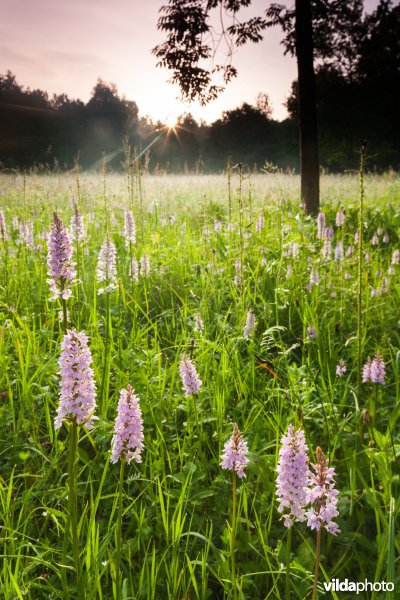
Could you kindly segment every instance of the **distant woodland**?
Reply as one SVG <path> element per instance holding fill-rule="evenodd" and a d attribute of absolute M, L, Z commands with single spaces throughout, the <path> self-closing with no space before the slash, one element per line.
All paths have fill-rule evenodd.
<path fill-rule="evenodd" d="M 127 147 L 131 148 L 131 155 L 139 155 L 162 131 L 163 124 L 140 116 L 146 113 L 146 106 L 138 107 L 135 101 L 121 97 L 114 85 L 98 80 L 87 103 L 69 97 L 65 94 L 49 96 L 44 90 L 25 88 L 10 70 L 0 77 L 0 166 L 2 170 L 69 170 L 79 161 L 81 169 L 96 169 L 105 160 L 111 170 L 124 169 Z M 321 166 L 328 172 L 339 172 L 357 167 L 360 140 L 368 140 L 369 168 L 377 170 L 400 169 L 400 7 L 388 5 L 368 18 L 367 26 L 352 38 L 353 50 L 336 61 L 325 61 L 317 66 L 317 85 Z M 224 169 L 228 159 L 245 164 L 250 169 L 298 170 L 297 85 L 294 81 L 287 97 L 288 118 L 281 122 L 274 120 L 267 93 L 260 93 L 253 105 L 245 103 L 235 109 L 224 112 L 220 118 L 211 124 L 199 123 L 188 113 L 180 117 L 177 137 L 164 131 L 160 137 L 142 156 L 143 168 L 151 172 L 218 172 Z"/>

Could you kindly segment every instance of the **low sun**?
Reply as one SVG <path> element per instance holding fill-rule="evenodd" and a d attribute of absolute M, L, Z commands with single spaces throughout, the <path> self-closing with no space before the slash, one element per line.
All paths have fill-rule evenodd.
<path fill-rule="evenodd" d="M 179 141 L 179 136 L 178 129 L 179 131 L 178 118 L 175 112 L 170 112 L 163 120 L 163 128 L 166 135 L 166 140 L 171 136 L 176 137 Z"/>
<path fill-rule="evenodd" d="M 163 119 L 165 126 L 170 130 L 171 130 L 175 131 L 177 127 L 177 115 L 171 112 Z"/>

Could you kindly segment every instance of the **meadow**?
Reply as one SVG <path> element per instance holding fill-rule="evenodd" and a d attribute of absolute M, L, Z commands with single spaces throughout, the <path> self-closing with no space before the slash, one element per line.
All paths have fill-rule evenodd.
<path fill-rule="evenodd" d="M 360 192 L 360 175 L 322 176 L 321 217 L 311 219 L 299 207 L 297 176 L 278 174 L 243 175 L 235 171 L 229 176 L 140 176 L 136 174 L 0 175 L 0 192 L 0 342 L 1 461 L 0 472 L 0 599 L 202 599 L 303 600 L 312 596 L 317 532 L 298 520 L 288 529 L 277 506 L 276 481 L 281 440 L 290 424 L 304 431 L 311 463 L 315 463 L 316 448 L 321 447 L 335 471 L 339 534 L 322 531 L 317 598 L 352 599 L 356 594 L 324 588 L 330 581 L 393 582 L 394 591 L 366 590 L 356 597 L 393 600 L 400 594 L 399 474 L 400 370 L 399 304 L 400 282 L 400 180 L 397 174 L 366 175 Z M 66 421 L 54 429 L 61 385 L 60 356 L 67 329 L 87 334 L 96 385 L 96 418 L 91 429 Z M 144 436 L 140 462 L 110 462 L 118 398 L 131 384 L 140 402 Z M 71 297 L 53 299 L 49 286 L 48 244 L 55 211 L 70 232 L 76 275 L 70 285 Z M 221 467 L 221 457 L 236 423 L 247 444 L 245 478 Z M 116 248 L 116 274 L 106 283 L 98 281 L 98 256 L 107 235 Z M 185 393 L 181 375 L 182 356 L 191 360 L 202 383 L 194 393 Z M 379 382 L 365 376 L 368 361 L 379 355 L 386 371 Z M 136 235 L 126 240 L 125 210 L 132 211 Z M 81 216 L 84 230 L 79 236 L 70 220 Z"/>

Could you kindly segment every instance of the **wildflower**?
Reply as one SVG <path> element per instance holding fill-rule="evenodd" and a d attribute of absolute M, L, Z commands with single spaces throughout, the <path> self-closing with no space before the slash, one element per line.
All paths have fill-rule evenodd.
<path fill-rule="evenodd" d="M 368 264 L 369 264 L 371 259 L 371 255 L 370 252 L 366 252 L 365 255 L 365 263 Z"/>
<path fill-rule="evenodd" d="M 31 221 L 26 224 L 26 233 L 27 231 L 26 238 L 26 243 L 28 247 L 33 248 L 34 248 L 35 245 L 34 240 L 34 226 L 32 221 Z"/>
<path fill-rule="evenodd" d="M 380 294 L 384 294 L 388 292 L 389 288 L 389 281 L 388 277 L 384 277 L 380 286 L 379 291 Z"/>
<path fill-rule="evenodd" d="M 246 322 L 246 324 L 243 331 L 243 337 L 246 339 L 250 339 L 255 330 L 256 322 L 255 316 L 251 309 L 249 309 L 247 313 Z"/>
<path fill-rule="evenodd" d="M 326 220 L 325 215 L 322 211 L 318 213 L 317 222 L 317 235 L 318 239 L 322 239 L 323 237 L 326 225 Z"/>
<path fill-rule="evenodd" d="M 335 261 L 341 263 L 343 260 L 344 251 L 343 250 L 343 243 L 342 241 L 338 241 L 337 245 L 336 245 L 334 253 L 334 257 Z"/>
<path fill-rule="evenodd" d="M 351 244 L 347 249 L 345 255 L 346 257 L 350 257 L 353 253 L 354 252 L 354 248 Z"/>
<path fill-rule="evenodd" d="M 69 420 L 75 421 L 79 425 L 85 425 L 89 430 L 93 425 L 93 414 L 96 407 L 95 392 L 95 385 L 92 365 L 92 356 L 88 344 L 88 339 L 85 333 L 74 330 L 68 330 L 63 339 L 61 356 L 59 360 L 61 380 L 60 399 L 56 417 L 54 423 L 55 429 L 59 429 L 64 421 Z"/>
<path fill-rule="evenodd" d="M 343 377 L 346 371 L 346 366 L 345 362 L 341 359 L 336 367 L 336 375 L 339 377 Z"/>
<path fill-rule="evenodd" d="M 98 283 L 105 283 L 105 287 L 98 289 L 98 294 L 108 293 L 117 289 L 117 284 L 116 255 L 117 255 L 115 246 L 108 234 L 105 238 L 98 257 L 97 268 L 97 279 Z"/>
<path fill-rule="evenodd" d="M 317 270 L 314 267 L 311 269 L 309 283 L 307 287 L 308 290 L 310 291 L 314 285 L 319 285 L 320 280 L 319 275 Z"/>
<path fill-rule="evenodd" d="M 125 210 L 124 219 L 124 236 L 126 245 L 129 249 L 130 244 L 135 244 L 136 240 L 136 230 L 135 221 L 131 210 Z"/>
<path fill-rule="evenodd" d="M 262 213 L 258 218 L 256 222 L 256 231 L 257 233 L 261 232 L 264 228 L 265 224 L 264 216 Z"/>
<path fill-rule="evenodd" d="M 329 226 L 325 228 L 324 231 L 323 237 L 327 240 L 331 240 L 333 238 L 334 232 L 332 227 L 330 226 Z"/>
<path fill-rule="evenodd" d="M 381 354 L 377 352 L 371 364 L 370 371 L 370 381 L 374 383 L 378 383 L 383 384 L 385 383 L 385 366 Z"/>
<path fill-rule="evenodd" d="M 343 208 L 339 208 L 339 209 L 336 214 L 336 226 L 339 227 L 343 226 L 343 225 L 345 221 L 345 214 Z"/>
<path fill-rule="evenodd" d="M 372 360 L 369 356 L 365 364 L 364 364 L 362 376 L 362 383 L 366 383 L 371 381 L 371 372 Z"/>
<path fill-rule="evenodd" d="M 379 243 L 379 238 L 377 233 L 375 233 L 372 238 L 372 241 L 371 242 L 373 246 L 377 246 Z"/>
<path fill-rule="evenodd" d="M 389 241 L 389 237 L 387 233 L 386 231 L 382 239 L 383 243 L 387 244 Z"/>
<path fill-rule="evenodd" d="M 262 255 L 263 255 L 260 262 L 260 266 L 266 266 L 267 264 L 266 253 L 266 249 L 264 246 L 261 251 L 262 251 Z"/>
<path fill-rule="evenodd" d="M 397 249 L 395 249 L 392 254 L 391 261 L 391 265 L 394 265 L 392 266 L 399 264 L 400 260 L 400 251 Z"/>
<path fill-rule="evenodd" d="M 312 325 L 311 325 L 307 327 L 307 332 L 306 339 L 308 339 L 313 340 L 317 338 L 317 332 L 314 326 Z"/>
<path fill-rule="evenodd" d="M 145 252 L 143 252 L 143 253 L 140 260 L 140 272 L 142 277 L 148 277 L 150 274 L 150 262 L 149 258 Z"/>
<path fill-rule="evenodd" d="M 115 463 L 122 458 L 125 458 L 128 464 L 133 460 L 140 464 L 141 460 L 141 453 L 144 447 L 143 442 L 144 438 L 143 429 L 142 413 L 139 404 L 139 398 L 135 395 L 134 390 L 131 385 L 128 385 L 126 390 L 122 389 L 120 393 L 120 398 L 118 403 L 117 414 L 114 427 L 114 434 L 112 442 L 112 447 L 111 462 Z"/>
<path fill-rule="evenodd" d="M 286 275 L 286 279 L 290 279 L 293 273 L 293 268 L 291 264 L 288 264 L 287 266 Z"/>
<path fill-rule="evenodd" d="M 47 263 L 49 268 L 48 273 L 49 277 L 48 282 L 53 295 L 51 299 L 61 298 L 67 300 L 72 294 L 69 286 L 73 281 L 76 276 L 74 264 L 71 259 L 72 257 L 72 249 L 67 229 L 58 215 L 54 213 L 48 245 L 48 259 Z"/>
<path fill-rule="evenodd" d="M 306 511 L 307 524 L 310 528 L 318 531 L 323 527 L 329 532 L 334 535 L 340 533 L 340 529 L 333 519 L 337 517 L 339 513 L 337 509 L 337 497 L 339 493 L 335 488 L 335 484 L 334 480 L 335 474 L 335 469 L 327 466 L 329 463 L 320 447 L 316 447 L 316 453 L 317 463 L 311 465 L 315 472 L 309 471 L 308 476 L 308 488 L 306 493 L 307 503 L 311 502 L 311 507 Z"/>
<path fill-rule="evenodd" d="M 297 259 L 299 256 L 299 244 L 295 241 L 291 243 L 290 248 L 291 254 L 294 259 Z"/>
<path fill-rule="evenodd" d="M 24 221 L 20 221 L 18 226 L 19 234 L 19 238 L 18 243 L 21 244 L 26 244 L 27 240 L 28 233 L 28 229 L 27 225 Z"/>
<path fill-rule="evenodd" d="M 76 242 L 84 241 L 86 234 L 85 229 L 83 221 L 82 215 L 75 201 L 73 201 L 73 208 L 74 212 L 71 218 L 70 226 L 71 236 L 72 240 Z"/>
<path fill-rule="evenodd" d="M 138 274 L 139 270 L 138 263 L 137 259 L 134 257 L 132 257 L 131 264 L 131 277 L 132 281 L 138 281 Z"/>
<path fill-rule="evenodd" d="M 4 241 L 6 240 L 7 236 L 6 224 L 4 215 L 3 211 L 0 211 L 0 236 L 3 240 Z"/>
<path fill-rule="evenodd" d="M 232 470 L 241 478 L 247 477 L 244 469 L 249 461 L 246 455 L 248 451 L 248 446 L 238 428 L 236 422 L 233 427 L 233 433 L 229 440 L 225 443 L 220 465 L 222 469 Z"/>
<path fill-rule="evenodd" d="M 200 314 L 198 313 L 197 312 L 194 316 L 194 330 L 200 332 L 200 333 L 203 332 L 204 328 L 204 324 Z"/>
<path fill-rule="evenodd" d="M 307 452 L 308 448 L 305 442 L 305 435 L 303 430 L 299 429 L 297 430 L 290 424 L 288 427 L 287 434 L 282 437 L 277 469 L 276 488 L 276 493 L 279 504 L 278 511 L 281 513 L 288 511 L 284 516 L 284 525 L 289 528 L 292 526 L 294 517 L 300 521 L 305 521 L 306 490 L 308 478 L 308 461 Z"/>
<path fill-rule="evenodd" d="M 214 231 L 217 233 L 221 232 L 221 221 L 219 219 L 215 219 L 217 220 L 214 220 Z"/>
<path fill-rule="evenodd" d="M 235 270 L 236 274 L 234 278 L 234 283 L 236 286 L 240 286 L 242 282 L 242 265 L 240 259 L 237 259 L 235 263 Z"/>
<path fill-rule="evenodd" d="M 186 397 L 188 397 L 193 394 L 197 394 L 202 386 L 202 382 L 200 379 L 195 366 L 188 356 L 183 355 L 181 359 L 179 368 L 180 376 L 181 376 L 183 389 Z"/>
<path fill-rule="evenodd" d="M 331 240 L 329 239 L 325 239 L 324 242 L 323 246 L 321 250 L 322 257 L 327 260 L 330 260 L 332 251 L 331 242 Z"/>

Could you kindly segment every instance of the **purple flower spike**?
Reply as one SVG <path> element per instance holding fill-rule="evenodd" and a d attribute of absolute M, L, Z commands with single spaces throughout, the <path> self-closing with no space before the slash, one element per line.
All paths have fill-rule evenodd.
<path fill-rule="evenodd" d="M 363 384 L 364 383 L 371 382 L 371 373 L 372 361 L 370 357 L 369 356 L 363 368 L 362 379 Z"/>
<path fill-rule="evenodd" d="M 309 325 L 307 328 L 306 340 L 307 339 L 313 340 L 317 339 L 318 335 L 316 329 L 314 325 Z"/>
<path fill-rule="evenodd" d="M 125 241 L 128 248 L 130 244 L 135 244 L 136 240 L 136 230 L 135 221 L 131 210 L 125 210 L 124 233 Z"/>
<path fill-rule="evenodd" d="M 118 403 L 117 416 L 114 428 L 114 436 L 112 442 L 112 449 L 111 462 L 115 463 L 120 459 L 125 458 L 128 464 L 133 460 L 140 464 L 141 460 L 141 453 L 144 447 L 143 442 L 144 438 L 143 429 L 142 413 L 139 404 L 139 398 L 135 395 L 134 390 L 131 385 L 128 385 L 126 390 L 122 389 L 120 393 L 120 398 Z"/>
<path fill-rule="evenodd" d="M 191 360 L 186 356 L 182 356 L 180 363 L 179 369 L 185 396 L 188 397 L 193 394 L 197 394 L 202 385 L 202 381 L 200 379 L 195 366 Z"/>
<path fill-rule="evenodd" d="M 137 282 L 139 278 L 139 269 L 137 259 L 134 257 L 132 257 L 131 264 L 131 277 L 132 281 L 136 281 Z"/>
<path fill-rule="evenodd" d="M 326 225 L 326 220 L 325 215 L 322 211 L 318 213 L 317 222 L 317 235 L 318 239 L 322 239 L 323 237 Z"/>
<path fill-rule="evenodd" d="M 311 507 L 306 511 L 307 524 L 310 528 L 318 531 L 323 527 L 329 532 L 334 535 L 340 533 L 339 526 L 332 520 L 339 515 L 337 508 L 337 497 L 339 493 L 335 488 L 335 484 L 334 480 L 335 474 L 335 469 L 327 466 L 329 462 L 326 458 L 321 448 L 317 447 L 316 452 L 317 463 L 311 465 L 316 473 L 309 472 L 308 485 L 307 494 L 307 503 L 311 502 Z"/>
<path fill-rule="evenodd" d="M 343 226 L 343 225 L 345 221 L 345 214 L 343 208 L 339 208 L 339 209 L 336 214 L 336 226 L 339 227 Z"/>
<path fill-rule="evenodd" d="M 305 521 L 306 490 L 308 479 L 308 461 L 307 452 L 308 448 L 306 444 L 304 431 L 300 429 L 295 430 L 293 426 L 289 424 L 287 434 L 282 437 L 277 470 L 278 474 L 276 480 L 276 493 L 279 504 L 278 510 L 282 513 L 286 511 L 284 518 L 284 525 L 289 528 L 293 525 L 294 518 L 300 521 Z"/>
<path fill-rule="evenodd" d="M 140 260 L 140 272 L 142 277 L 149 277 L 150 273 L 150 261 L 148 256 L 144 251 L 143 253 Z"/>
<path fill-rule="evenodd" d="M 88 339 L 85 333 L 68 330 L 61 345 L 62 350 L 59 362 L 61 379 L 60 399 L 56 417 L 54 423 L 55 429 L 61 428 L 63 422 L 68 420 L 74 421 L 79 425 L 85 425 L 89 430 L 93 425 L 93 414 L 96 407 L 94 379 L 92 365 L 92 356 L 88 344 Z"/>
<path fill-rule="evenodd" d="M 233 470 L 241 478 L 247 477 L 244 469 L 249 461 L 247 457 L 248 449 L 247 444 L 239 430 L 237 425 L 235 422 L 231 438 L 225 443 L 220 465 L 222 469 Z"/>
<path fill-rule="evenodd" d="M 4 215 L 3 211 L 0 211 L 0 236 L 3 240 L 4 241 L 6 240 L 7 236 L 6 224 Z"/>
<path fill-rule="evenodd" d="M 82 215 L 75 201 L 73 201 L 73 208 L 74 212 L 71 219 L 70 228 L 72 240 L 75 242 L 81 242 L 85 240 L 86 234 L 84 225 Z"/>
<path fill-rule="evenodd" d="M 336 368 L 336 375 L 339 377 L 343 377 L 346 372 L 346 366 L 345 362 L 341 359 L 337 365 Z"/>
<path fill-rule="evenodd" d="M 371 382 L 376 383 L 385 384 L 385 366 L 381 356 L 379 352 L 377 352 L 371 364 L 370 373 L 370 378 Z"/>
<path fill-rule="evenodd" d="M 247 313 L 246 320 L 246 324 L 243 331 L 243 337 L 248 340 L 251 339 L 252 336 L 254 332 L 256 325 L 256 319 L 254 314 L 250 308 Z"/>
<path fill-rule="evenodd" d="M 48 273 L 49 277 L 48 282 L 53 295 L 51 299 L 61 298 L 67 300 L 72 294 L 71 290 L 69 286 L 76 277 L 76 273 L 74 265 L 72 261 L 72 248 L 68 232 L 59 216 L 54 211 L 53 221 L 49 238 L 48 247 Z"/>
<path fill-rule="evenodd" d="M 343 260 L 344 251 L 343 247 L 343 243 L 340 239 L 337 244 L 335 248 L 334 256 L 336 261 L 341 263 Z"/>
<path fill-rule="evenodd" d="M 98 283 L 104 283 L 106 287 L 98 289 L 98 294 L 108 293 L 117 289 L 117 281 L 116 258 L 117 255 L 115 245 L 108 235 L 105 238 L 98 257 L 97 270 L 97 279 Z"/>

